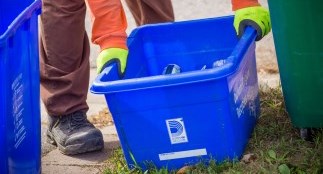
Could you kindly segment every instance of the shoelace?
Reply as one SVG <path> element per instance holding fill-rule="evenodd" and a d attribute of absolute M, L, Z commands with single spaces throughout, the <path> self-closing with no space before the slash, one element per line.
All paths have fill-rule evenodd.
<path fill-rule="evenodd" d="M 78 129 L 82 127 L 85 127 L 90 125 L 87 119 L 86 120 L 86 116 L 82 113 L 75 113 L 71 115 L 70 120 L 70 125 L 73 130 Z"/>

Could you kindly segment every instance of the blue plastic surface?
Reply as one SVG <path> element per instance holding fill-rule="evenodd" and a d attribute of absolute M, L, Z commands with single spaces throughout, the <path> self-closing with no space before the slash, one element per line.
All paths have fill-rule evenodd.
<path fill-rule="evenodd" d="M 243 153 L 256 122 L 259 112 L 259 101 L 255 54 L 255 41 L 256 33 L 253 29 L 248 28 L 242 38 L 238 41 L 233 26 L 233 16 L 216 18 L 143 26 L 133 31 L 128 40 L 129 52 L 128 63 L 124 79 L 120 80 L 117 73 L 117 66 L 113 64 L 105 69 L 94 82 L 91 88 L 92 93 L 104 94 L 113 117 L 124 154 L 129 167 L 133 167 L 135 163 L 143 167 L 146 161 L 151 161 L 158 167 L 166 167 L 170 169 L 179 168 L 188 163 L 195 163 L 202 159 L 214 159 L 218 162 L 228 159 L 240 158 Z M 162 75 L 163 69 L 169 64 L 176 64 L 180 66 L 182 72 L 178 74 Z M 225 63 L 221 66 L 213 68 L 213 62 L 224 59 Z"/>
<path fill-rule="evenodd" d="M 38 14 L 40 13 L 41 1 L 24 0 L 24 1 L 13 0 L 9 1 L 1 1 L 0 4 L 0 93 L 0 174 L 13 173 L 13 174 L 36 173 L 41 173 L 41 151 L 40 128 L 40 112 L 39 79 L 38 34 Z"/>

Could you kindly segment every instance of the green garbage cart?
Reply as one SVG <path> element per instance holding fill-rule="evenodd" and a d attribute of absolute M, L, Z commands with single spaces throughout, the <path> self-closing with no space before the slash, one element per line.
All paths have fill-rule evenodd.
<path fill-rule="evenodd" d="M 309 131 L 313 128 L 323 128 L 323 40 L 323 0 L 268 0 L 272 24 L 275 45 L 284 97 L 287 110 L 294 126 L 300 128 L 302 138 L 306 139 L 309 135 Z"/>

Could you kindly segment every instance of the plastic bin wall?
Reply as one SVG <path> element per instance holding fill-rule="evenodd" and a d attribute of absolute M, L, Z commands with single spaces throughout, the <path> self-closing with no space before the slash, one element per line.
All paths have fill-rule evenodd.
<path fill-rule="evenodd" d="M 41 173 L 41 161 L 40 118 L 39 73 L 38 40 L 38 14 L 40 13 L 41 1 L 35 1 L 25 0 L 23 1 L 12 0 L 10 1 L 1 1 L 0 4 L 0 95 L 0 174 L 11 173 L 16 174 L 33 173 Z"/>
<path fill-rule="evenodd" d="M 208 19 L 143 26 L 133 31 L 128 40 L 129 52 L 128 63 L 124 79 L 119 81 L 115 64 L 106 68 L 96 79 L 91 89 L 94 93 L 105 94 L 106 99 L 114 120 L 128 166 L 132 168 L 136 163 L 145 169 L 145 162 L 151 162 L 159 168 L 164 167 L 171 169 L 179 168 L 188 163 L 195 163 L 202 159 L 214 159 L 218 162 L 228 159 L 240 158 L 243 153 L 256 122 L 259 111 L 259 103 L 255 56 L 255 31 L 250 27 L 239 42 L 232 25 L 234 17 L 222 17 L 220 18 Z M 175 64 L 181 67 L 183 73 L 167 75 L 162 75 L 163 69 L 169 64 Z M 212 68 L 212 63 L 217 60 L 223 60 L 224 64 L 218 67 Z M 206 70 L 200 70 L 205 66 Z"/>
<path fill-rule="evenodd" d="M 286 107 L 293 124 L 300 128 L 306 128 L 323 127 L 323 53 L 323 46 L 322 42 L 323 38 L 323 26 L 322 13 L 323 1 L 321 0 L 302 1 L 286 0 L 269 0 L 269 4 L 276 50 L 282 86 Z"/>

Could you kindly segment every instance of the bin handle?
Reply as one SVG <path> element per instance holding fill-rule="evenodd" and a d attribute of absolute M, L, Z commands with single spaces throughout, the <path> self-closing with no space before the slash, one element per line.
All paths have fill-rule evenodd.
<path fill-rule="evenodd" d="M 228 61 L 233 63 L 234 65 L 238 66 L 239 57 L 242 58 L 246 52 L 247 49 L 249 48 L 248 43 L 255 42 L 257 36 L 257 32 L 253 27 L 249 26 L 247 26 L 242 36 L 239 40 L 233 51 L 229 57 L 227 59 Z M 236 66 L 235 69 L 237 68 Z"/>
<path fill-rule="evenodd" d="M 13 35 L 16 31 L 21 25 L 22 24 L 31 17 L 33 13 L 40 14 L 41 12 L 41 5 L 42 5 L 40 0 L 37 0 L 34 2 L 18 15 L 8 27 L 8 28 L 4 33 L 3 35 L 0 35 L 0 43 L 1 45 L 2 38 L 8 38 Z"/>
<path fill-rule="evenodd" d="M 246 33 L 247 31 L 250 36 L 250 38 L 254 40 L 255 41 L 256 41 L 257 35 L 257 30 L 254 28 L 250 26 L 249 25 L 246 29 Z"/>
<path fill-rule="evenodd" d="M 118 72 L 118 66 L 116 62 L 115 62 L 113 63 L 112 63 L 105 67 L 101 73 L 96 77 L 93 83 L 94 86 L 101 86 L 100 84 L 108 79 L 110 80 L 108 81 L 120 80 L 120 78 Z"/>

